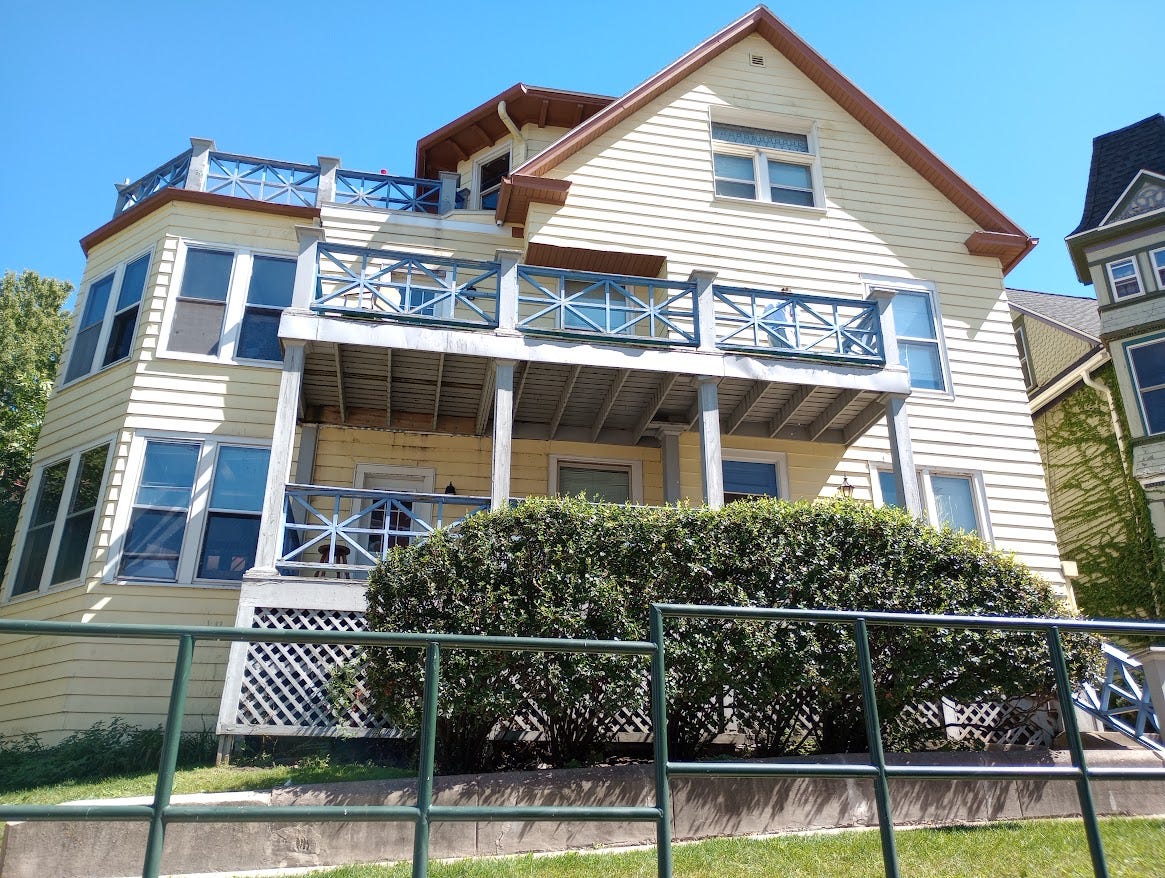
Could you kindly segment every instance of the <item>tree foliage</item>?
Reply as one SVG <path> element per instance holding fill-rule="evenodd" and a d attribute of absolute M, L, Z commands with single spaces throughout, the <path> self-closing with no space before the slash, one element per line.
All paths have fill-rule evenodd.
<path fill-rule="evenodd" d="M 0 282 L 0 390 L 0 571 L 7 560 L 21 500 L 49 394 L 52 388 L 69 324 L 69 314 L 61 310 L 73 287 L 68 282 L 40 276 L 31 270 L 19 274 L 8 270 Z"/>
<path fill-rule="evenodd" d="M 532 499 L 508 509 L 472 516 L 457 533 L 440 532 L 423 543 L 394 550 L 370 575 L 367 616 L 374 630 L 646 640 L 651 602 L 1050 617 L 1064 612 L 1047 585 L 1018 563 L 969 535 L 929 528 L 899 510 L 846 501 L 733 503 L 720 510 L 683 507 L 651 508 L 589 503 L 579 499 Z M 836 753 L 866 748 L 855 643 L 847 626 L 672 619 L 668 624 L 669 744 L 678 755 L 698 755 L 725 728 L 727 700 L 757 753 L 773 754 L 805 749 Z M 475 770 L 490 764 L 490 732 L 531 708 L 545 719 L 547 759 L 555 765 L 582 758 L 609 738 L 613 719 L 624 707 L 646 708 L 647 662 L 638 658 L 444 650 L 442 656 L 438 757 L 446 770 Z M 893 745 L 910 746 L 909 708 L 922 700 L 993 701 L 1032 695 L 1046 698 L 1052 686 L 1045 643 L 1036 635 L 875 627 L 870 630 L 880 715 Z M 416 728 L 422 683 L 418 650 L 377 650 L 368 654 L 370 685 L 381 706 L 398 726 Z"/>

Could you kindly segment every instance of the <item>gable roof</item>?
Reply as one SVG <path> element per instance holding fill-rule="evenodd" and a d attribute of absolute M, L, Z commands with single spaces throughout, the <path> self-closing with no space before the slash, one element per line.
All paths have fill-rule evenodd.
<path fill-rule="evenodd" d="M 1099 345 L 1100 321 L 1096 298 L 1006 288 L 1008 302 L 1017 310 L 1083 336 L 1095 345 Z"/>
<path fill-rule="evenodd" d="M 764 6 L 758 6 L 599 112 L 540 153 L 514 170 L 503 186 L 496 215 L 499 221 L 524 225 L 529 202 L 543 199 L 539 179 L 705 64 L 755 32 L 765 39 L 812 81 L 983 229 L 968 238 L 967 247 L 972 254 L 999 257 L 1006 273 L 1036 245 L 1032 238 L 940 159 L 856 85 L 837 70 Z M 557 197 L 550 203 L 563 203 Z"/>
<path fill-rule="evenodd" d="M 1093 141 L 1093 150 L 1083 213 L 1080 223 L 1069 235 L 1069 237 L 1099 226 L 1142 169 L 1165 175 L 1165 118 L 1159 113 L 1124 128 L 1097 136 Z"/>

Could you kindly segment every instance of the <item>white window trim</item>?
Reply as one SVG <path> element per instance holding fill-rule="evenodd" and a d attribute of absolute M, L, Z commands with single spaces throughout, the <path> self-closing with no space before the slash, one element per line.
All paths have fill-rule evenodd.
<path fill-rule="evenodd" d="M 422 486 L 418 493 L 435 493 L 436 469 L 432 467 L 374 464 L 356 464 L 353 480 L 353 488 L 361 490 L 379 490 L 364 487 L 366 476 L 384 476 L 419 481 Z M 418 503 L 413 510 L 413 514 L 422 521 L 431 522 L 433 515 L 432 504 Z M 416 533 L 424 532 L 418 522 L 414 521 L 409 529 Z M 352 510 L 353 514 L 366 506 L 365 502 L 360 501 L 357 508 Z M 362 537 L 362 543 L 367 550 L 367 539 Z M 401 493 L 410 493 L 402 489 Z"/>
<path fill-rule="evenodd" d="M 117 264 L 112 271 L 104 271 L 86 285 L 86 301 L 76 303 L 75 310 L 77 317 L 70 330 L 69 353 L 60 366 L 60 388 L 74 386 L 88 378 L 131 359 L 151 288 L 150 281 L 155 269 L 155 245 L 151 245 Z M 145 256 L 150 258 L 138 308 L 138 314 L 129 353 L 125 356 L 106 365 L 102 365 L 114 318 L 117 300 L 120 294 L 126 268 L 132 263 Z M 113 284 L 101 323 L 97 345 L 88 371 L 67 382 L 65 377 L 71 365 L 77 338 L 81 330 L 80 321 L 92 287 L 106 278 L 113 274 Z"/>
<path fill-rule="evenodd" d="M 1135 255 L 1117 258 L 1106 262 L 1105 267 L 1106 276 L 1109 284 L 1109 291 L 1113 302 L 1122 302 L 1131 300 L 1144 295 L 1146 291 L 1146 286 L 1142 277 L 1138 257 Z M 1122 295 L 1117 294 L 1116 286 L 1117 282 L 1113 274 L 1113 265 L 1129 262 L 1133 268 L 1138 287 L 1138 292 Z"/>
<path fill-rule="evenodd" d="M 787 454 L 783 452 L 774 452 L 759 450 L 728 448 L 721 447 L 721 461 L 730 461 L 764 463 L 770 463 L 776 466 L 778 485 L 778 499 L 790 500 L 791 494 L 788 478 Z"/>
<path fill-rule="evenodd" d="M 985 483 L 981 472 L 977 471 L 927 466 L 916 466 L 916 473 L 927 522 L 936 527 L 941 526 L 938 517 L 931 476 L 963 478 L 970 480 L 973 505 L 979 530 L 979 538 L 989 545 L 994 545 L 994 540 L 986 496 Z M 890 465 L 870 462 L 869 466 L 872 503 L 877 507 L 886 505 L 882 495 L 879 477 L 879 473 L 889 473 L 893 471 Z"/>
<path fill-rule="evenodd" d="M 490 211 L 490 208 L 481 208 L 481 170 L 484 165 L 504 155 L 511 155 L 510 167 L 511 171 L 513 167 L 512 150 L 512 143 L 508 140 L 502 144 L 489 150 L 474 160 L 472 164 L 470 197 L 473 210 L 483 210 Z"/>
<path fill-rule="evenodd" d="M 1127 365 L 1129 377 L 1135 394 L 1143 432 L 1145 436 L 1159 436 L 1165 434 L 1165 431 L 1155 433 L 1151 431 L 1147 412 L 1145 408 L 1143 394 L 1151 391 L 1162 389 L 1165 385 L 1151 385 L 1147 388 L 1142 388 L 1132 358 L 1132 351 L 1137 348 L 1161 344 L 1165 344 L 1165 335 L 1158 334 L 1149 337 L 1123 343 L 1124 358 Z"/>
<path fill-rule="evenodd" d="M 1148 255 L 1150 264 L 1156 284 L 1157 290 L 1165 290 L 1165 247 L 1149 251 Z"/>
<path fill-rule="evenodd" d="M 713 199 L 736 204 L 763 204 L 767 207 L 820 214 L 827 212 L 822 174 L 817 121 L 809 119 L 722 107 L 709 107 L 707 125 Z M 767 163 L 769 158 L 779 162 L 802 165 L 810 169 L 814 203 L 810 206 L 793 204 L 771 200 Z M 772 131 L 804 134 L 808 141 L 809 153 L 761 147 L 716 140 L 712 135 L 713 122 L 730 125 L 740 125 Z M 757 197 L 750 199 L 716 193 L 715 153 L 752 157 Z"/>
<path fill-rule="evenodd" d="M 247 302 L 248 289 L 254 257 L 266 256 L 296 261 L 297 253 L 263 248 L 244 247 L 228 244 L 183 239 L 179 241 L 163 319 L 157 357 L 167 359 L 221 364 L 226 363 L 266 369 L 282 369 L 282 361 L 242 358 L 235 355 Z M 214 250 L 233 254 L 227 297 L 224 303 L 224 315 L 217 356 L 170 350 L 168 346 L 185 272 L 186 256 L 190 249 Z"/>
<path fill-rule="evenodd" d="M 911 387 L 911 396 L 916 396 L 950 401 L 955 399 L 954 384 L 952 377 L 948 347 L 946 342 L 944 322 L 937 287 L 934 282 L 909 278 L 868 274 L 862 274 L 861 279 L 864 286 L 864 297 L 868 299 L 875 289 L 891 288 L 896 292 L 925 293 L 929 295 L 932 312 L 935 322 L 936 339 L 916 339 L 920 341 L 931 342 L 937 341 L 940 354 L 940 361 L 945 389 L 936 389 Z M 907 340 L 917 340 L 908 337 Z"/>
<path fill-rule="evenodd" d="M 122 484 L 123 488 L 117 508 L 105 570 L 102 582 L 131 585 L 239 589 L 240 583 L 236 581 L 196 578 L 198 558 L 208 518 L 211 486 L 219 447 L 226 445 L 270 449 L 271 441 L 250 437 L 220 436 L 164 431 L 142 430 L 135 432 L 130 442 L 128 461 Z M 146 443 L 151 440 L 200 444 L 179 560 L 178 573 L 174 581 L 123 577 L 118 574 L 125 542 L 143 471 Z"/>
<path fill-rule="evenodd" d="M 22 504 L 21 517 L 10 552 L 2 603 L 16 602 L 75 587 L 87 578 L 96 532 L 103 517 L 117 437 L 113 435 L 93 441 L 78 449 L 51 457 L 36 465 Z M 103 444 L 107 446 L 107 455 L 85 552 L 86 558 L 79 577 L 54 584 L 49 582 L 55 565 L 65 522 L 79 470 L 81 456 L 89 451 L 97 449 Z M 57 511 L 42 573 L 37 589 L 18 595 L 12 595 L 30 523 L 44 471 L 65 460 L 71 461 Z"/>
<path fill-rule="evenodd" d="M 549 454 L 548 496 L 554 497 L 558 496 L 559 466 L 564 465 L 603 470 L 623 469 L 629 471 L 630 503 L 643 504 L 643 483 L 642 460 L 627 458 L 582 457 L 570 455 Z"/>
<path fill-rule="evenodd" d="M 1025 323 L 1021 320 L 1013 326 L 1016 339 L 1021 371 L 1025 383 L 1025 387 L 1028 391 L 1035 389 L 1038 385 L 1032 360 L 1030 346 L 1028 342 Z"/>

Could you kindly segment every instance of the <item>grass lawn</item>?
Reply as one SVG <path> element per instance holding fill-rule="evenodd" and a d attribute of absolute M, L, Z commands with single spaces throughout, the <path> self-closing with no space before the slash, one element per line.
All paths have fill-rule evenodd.
<path fill-rule="evenodd" d="M 902 876 L 909 878 L 1088 878 L 1093 875 L 1081 821 L 1077 820 L 1043 820 L 938 829 L 902 831 L 896 834 Z M 674 847 L 675 878 L 728 878 L 778 875 L 782 878 L 880 878 L 884 875 L 877 830 L 762 839 L 719 839 Z M 656 864 L 653 850 L 606 854 L 595 853 L 471 860 L 431 864 L 432 878 L 656 878 Z M 1163 878 L 1165 874 L 1165 819 L 1113 818 L 1102 820 L 1102 830 L 1111 878 Z M 353 866 L 310 873 L 317 878 L 406 878 L 411 873 L 408 864 L 391 867 Z"/>

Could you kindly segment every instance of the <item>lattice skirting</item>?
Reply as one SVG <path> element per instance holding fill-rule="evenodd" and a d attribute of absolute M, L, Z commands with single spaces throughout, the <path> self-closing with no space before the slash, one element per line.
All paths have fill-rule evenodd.
<path fill-rule="evenodd" d="M 255 643 L 235 644 L 218 724 L 218 734 L 245 735 L 372 737 L 399 737 L 404 734 L 375 714 L 357 647 L 331 644 Z M 1050 746 L 1059 729 L 1057 718 L 1047 710 L 1024 699 L 998 704 L 960 705 L 945 699 L 938 703 L 919 703 L 903 713 L 897 720 L 917 730 L 933 729 L 937 736 L 967 743 Z M 255 606 L 249 626 L 258 629 L 297 629 L 318 631 L 357 632 L 368 630 L 363 611 Z M 645 684 L 640 708 L 624 708 L 614 719 L 613 732 L 620 741 L 650 741 L 651 721 Z M 542 737 L 543 719 L 532 705 L 505 728 L 505 737 L 535 740 Z M 329 695 L 329 684 L 337 670 L 351 665 L 352 676 L 341 700 Z M 736 733 L 730 702 L 725 705 L 728 733 Z"/>

